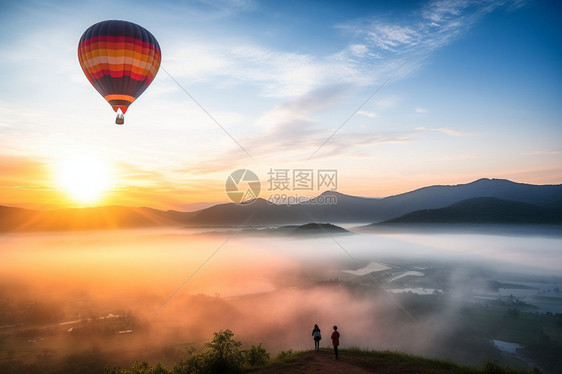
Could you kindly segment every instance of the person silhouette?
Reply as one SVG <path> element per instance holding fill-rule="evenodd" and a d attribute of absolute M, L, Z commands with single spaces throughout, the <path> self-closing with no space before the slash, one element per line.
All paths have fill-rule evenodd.
<path fill-rule="evenodd" d="M 312 329 L 312 334 L 315 344 L 315 351 L 318 351 L 319 349 L 319 343 L 322 338 L 321 335 L 321 331 L 317 324 L 315 324 L 313 330 Z"/>
<path fill-rule="evenodd" d="M 340 334 L 339 333 L 337 330 L 337 326 L 333 326 L 333 328 L 334 332 L 331 335 L 332 345 L 333 343 L 335 357 L 333 358 L 336 360 L 338 360 L 338 350 Z"/>

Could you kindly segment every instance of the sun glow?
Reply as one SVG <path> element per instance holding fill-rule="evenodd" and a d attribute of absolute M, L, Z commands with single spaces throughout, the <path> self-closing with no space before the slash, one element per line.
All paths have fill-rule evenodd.
<path fill-rule="evenodd" d="M 102 198 L 104 193 L 111 187 L 109 169 L 106 162 L 102 159 L 91 156 L 77 156 L 79 157 L 68 158 L 58 164 L 56 172 L 58 184 L 66 191 L 70 198 L 83 204 L 92 204 L 97 202 Z"/>

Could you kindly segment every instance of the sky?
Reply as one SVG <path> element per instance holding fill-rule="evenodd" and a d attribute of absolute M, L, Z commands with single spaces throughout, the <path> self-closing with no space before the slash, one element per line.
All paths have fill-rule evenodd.
<path fill-rule="evenodd" d="M 284 170 L 290 178 L 301 170 L 311 171 L 316 179 L 320 170 L 337 171 L 337 191 L 352 195 L 384 197 L 430 185 L 467 183 L 480 178 L 501 178 L 531 184 L 562 184 L 562 48 L 561 3 L 554 1 L 488 0 L 414 1 L 204 1 L 24 1 L 0 3 L 0 205 L 40 209 L 114 204 L 189 211 L 210 202 L 230 201 L 224 189 L 229 174 L 238 169 L 251 169 L 261 181 L 260 197 L 267 198 L 280 193 L 298 196 L 318 195 L 323 191 L 317 180 L 305 190 L 272 188 L 272 181 Z M 153 83 L 128 109 L 123 127 L 114 124 L 115 113 L 87 80 L 78 64 L 77 47 L 82 33 L 93 24 L 106 19 L 125 19 L 147 28 L 158 40 L 162 50 L 162 65 Z M 78 192 L 91 190 L 97 198 L 87 199 Z"/>

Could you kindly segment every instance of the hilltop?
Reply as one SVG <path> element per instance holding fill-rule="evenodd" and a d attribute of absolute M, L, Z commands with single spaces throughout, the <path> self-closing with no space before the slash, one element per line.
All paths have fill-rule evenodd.
<path fill-rule="evenodd" d="M 275 360 L 267 366 L 259 369 L 246 371 L 255 374 L 283 374 L 316 373 L 364 374 L 370 373 L 389 374 L 411 373 L 424 374 L 482 374 L 487 373 L 506 374 L 529 373 L 526 371 L 520 371 L 510 368 L 504 368 L 492 363 L 486 363 L 480 368 L 461 365 L 450 361 L 425 358 L 398 352 L 382 351 L 368 351 L 357 349 L 341 349 L 338 361 L 333 360 L 333 353 L 331 349 L 322 349 L 318 352 L 310 351 L 300 352 L 285 360 Z"/>

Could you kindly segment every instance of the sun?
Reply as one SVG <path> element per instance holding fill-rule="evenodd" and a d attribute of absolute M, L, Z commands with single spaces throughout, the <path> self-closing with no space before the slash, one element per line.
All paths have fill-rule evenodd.
<path fill-rule="evenodd" d="M 56 170 L 58 184 L 64 189 L 71 199 L 84 204 L 93 204 L 97 202 L 102 198 L 104 193 L 111 187 L 110 177 L 108 165 L 103 159 L 91 156 L 79 156 L 66 159 L 59 163 Z"/>

